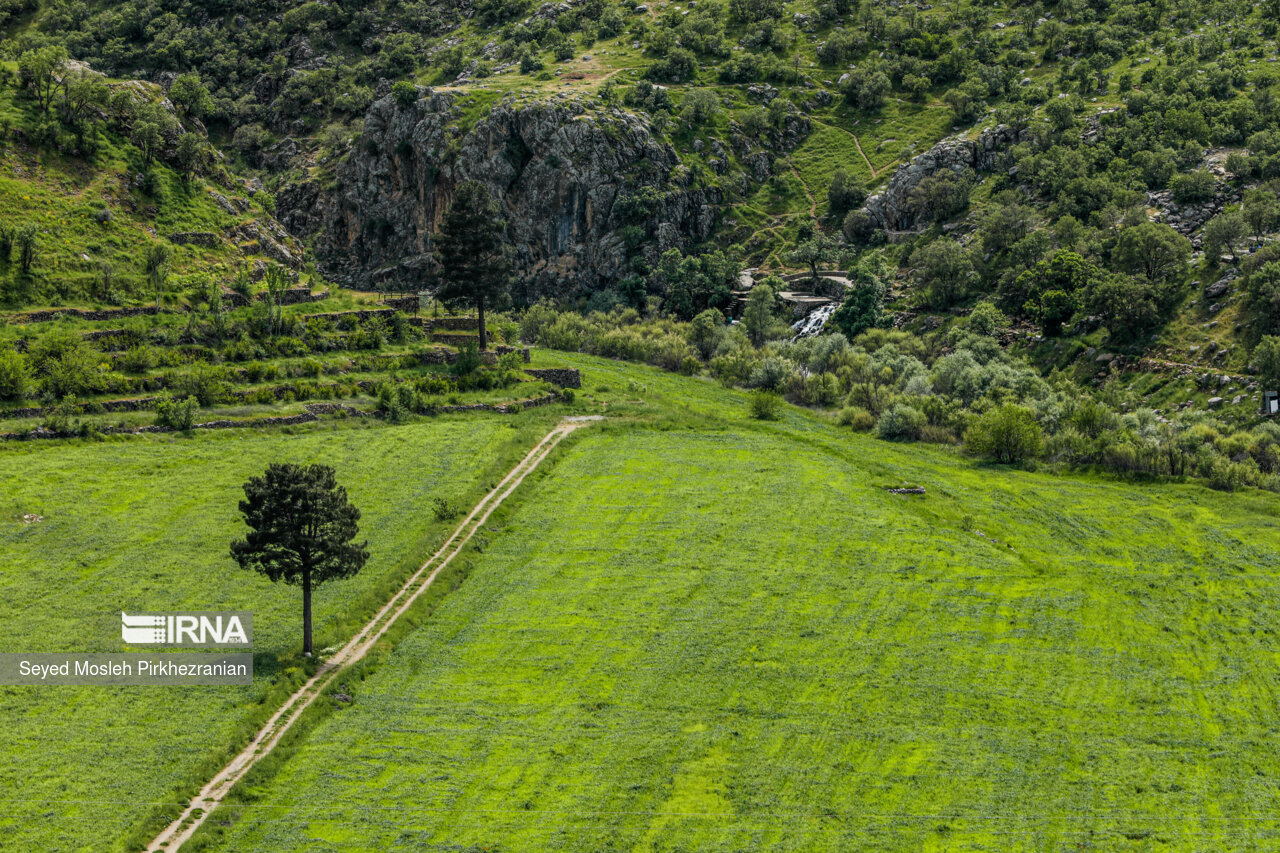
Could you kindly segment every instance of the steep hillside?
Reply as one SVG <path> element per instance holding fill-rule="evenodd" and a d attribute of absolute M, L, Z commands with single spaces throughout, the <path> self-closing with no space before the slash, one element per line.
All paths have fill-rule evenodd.
<path fill-rule="evenodd" d="M 741 287 L 767 280 L 774 291 L 810 285 L 740 275 L 740 270 L 854 269 L 852 290 L 835 324 L 849 339 L 875 326 L 910 329 L 934 356 L 955 345 L 944 336 L 977 306 L 1012 322 L 997 335 L 1006 348 L 1085 386 L 1130 396 L 1163 411 L 1212 405 L 1252 413 L 1259 393 L 1280 383 L 1280 282 L 1275 236 L 1280 218 L 1280 101 L 1276 2 L 1210 4 L 1125 2 L 931 5 L 829 0 L 698 0 L 641 4 L 594 0 L 536 5 L 528 0 L 218 3 L 170 0 L 83 3 L 57 0 L 11 18 L 0 50 L 26 64 L 53 44 L 105 71 L 155 81 L 187 125 L 205 127 L 226 158 L 197 173 L 234 186 L 233 174 L 256 175 L 279 196 L 283 224 L 313 248 L 322 275 L 359 287 L 434 288 L 433 239 L 460 183 L 476 178 L 499 201 L 515 263 L 514 307 L 550 296 L 582 309 L 633 309 L 687 320 L 710 308 L 729 314 L 741 308 Z M 747 364 L 762 363 L 770 340 L 789 334 L 776 322 L 754 337 Z M 177 228 L 200 214 L 160 208 Z M 125 116 L 119 129 L 136 142 L 136 121 Z M 776 298 L 768 308 L 775 322 L 787 314 Z M 844 302 L 847 292 L 828 282 L 828 296 Z M 39 97 L 25 78 L 23 103 Z"/>
<path fill-rule="evenodd" d="M 7 308 L 55 305 L 121 305 L 172 299 L 192 289 L 207 290 L 213 282 L 231 283 L 237 276 L 257 277 L 267 262 L 301 267 L 303 250 L 272 217 L 273 198 L 258 185 L 229 173 L 205 140 L 198 119 L 179 115 L 161 87 L 147 82 L 110 80 L 73 64 L 51 77 L 48 106 L 36 104 L 20 86 L 15 63 L 0 66 L 0 205 L 5 213 L 0 229 L 0 305 Z"/>

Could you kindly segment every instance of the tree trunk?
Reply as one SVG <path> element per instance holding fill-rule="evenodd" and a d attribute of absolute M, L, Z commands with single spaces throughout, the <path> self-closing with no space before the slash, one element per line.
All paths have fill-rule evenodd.
<path fill-rule="evenodd" d="M 479 350 L 482 352 L 486 350 L 487 345 L 487 341 L 485 321 L 485 301 L 483 295 L 477 298 L 478 316 L 479 342 Z"/>
<path fill-rule="evenodd" d="M 304 642 L 304 656 L 312 657 L 312 617 L 311 594 L 311 572 L 309 568 L 303 570 L 303 620 Z"/>

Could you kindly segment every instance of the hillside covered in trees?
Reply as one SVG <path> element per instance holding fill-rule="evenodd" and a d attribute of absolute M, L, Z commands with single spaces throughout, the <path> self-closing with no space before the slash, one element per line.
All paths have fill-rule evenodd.
<path fill-rule="evenodd" d="M 1280 127 L 1277 3 L 1074 2 L 1015 4 L 744 0 L 638 3 L 483 0 L 479 2 L 52 2 L 6 7 L 0 99 L 7 193 L 17 214 L 0 237 L 6 302 L 13 307 L 60 302 L 207 302 L 219 284 L 251 295 L 266 266 L 277 262 L 308 279 L 367 290 L 430 291 L 439 286 L 438 228 L 462 185 L 477 182 L 499 203 L 513 278 L 497 309 L 549 305 L 597 317 L 595 329 L 662 322 L 749 315 L 698 343 L 696 325 L 680 331 L 701 369 L 674 355 L 642 357 L 748 384 L 760 365 L 776 361 L 769 387 L 812 406 L 810 356 L 783 351 L 793 317 L 778 293 L 806 289 L 836 301 L 826 330 L 850 341 L 889 328 L 918 337 L 925 365 L 956 350 L 961 328 L 993 337 L 1003 357 L 1107 401 L 1117 412 L 1219 409 L 1226 420 L 1248 426 L 1263 392 L 1280 383 Z M 951 393 L 935 380 L 925 392 L 979 413 L 1004 398 L 988 389 Z M 841 278 L 786 282 L 770 274 L 840 269 Z M 85 217 L 119 235 L 85 244 Z M 852 380 L 817 397 L 852 403 Z M 893 405 L 874 396 L 857 404 L 876 418 Z M 565 349 L 596 339 L 594 332 L 568 335 Z M 745 345 L 739 365 L 713 366 Z M 966 423 L 952 419 L 943 434 L 963 435 Z M 768 287 L 749 302 L 742 287 Z"/>

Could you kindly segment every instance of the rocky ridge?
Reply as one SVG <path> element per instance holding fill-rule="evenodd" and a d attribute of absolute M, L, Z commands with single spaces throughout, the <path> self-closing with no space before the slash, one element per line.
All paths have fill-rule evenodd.
<path fill-rule="evenodd" d="M 925 179 L 947 169 L 960 174 L 967 171 L 988 172 L 996 167 L 999 154 L 1017 140 L 1013 129 L 1005 125 L 998 125 L 984 130 L 973 139 L 950 137 L 939 142 L 927 151 L 916 156 L 908 163 L 899 166 L 891 177 L 885 189 L 868 197 L 864 206 L 874 225 L 889 232 L 913 229 L 916 225 L 916 215 L 910 204 L 910 192 Z"/>
<path fill-rule="evenodd" d="M 278 218 L 295 235 L 314 236 L 316 258 L 325 275 L 350 286 L 417 290 L 429 283 L 431 239 L 461 182 L 480 180 L 504 206 L 516 255 L 517 297 L 524 299 L 596 288 L 631 274 L 629 245 L 644 244 L 642 251 L 656 256 L 669 248 L 685 248 L 709 238 L 715 229 L 720 191 L 697 185 L 671 146 L 659 140 L 646 118 L 618 109 L 591 111 L 571 101 L 520 104 L 505 99 L 468 128 L 454 95 L 427 89 L 410 105 L 384 96 L 366 114 L 363 136 L 339 168 L 331 188 L 314 179 L 284 187 L 278 198 Z M 636 241 L 637 228 L 647 240 Z"/>

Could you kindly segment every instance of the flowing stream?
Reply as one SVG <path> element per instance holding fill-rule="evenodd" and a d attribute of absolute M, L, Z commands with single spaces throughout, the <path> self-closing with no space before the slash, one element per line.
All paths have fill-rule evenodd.
<path fill-rule="evenodd" d="M 792 325 L 792 329 L 797 332 L 793 340 L 815 336 L 821 333 L 828 319 L 839 308 L 839 303 L 833 302 L 821 306 L 810 313 L 805 317 Z"/>

